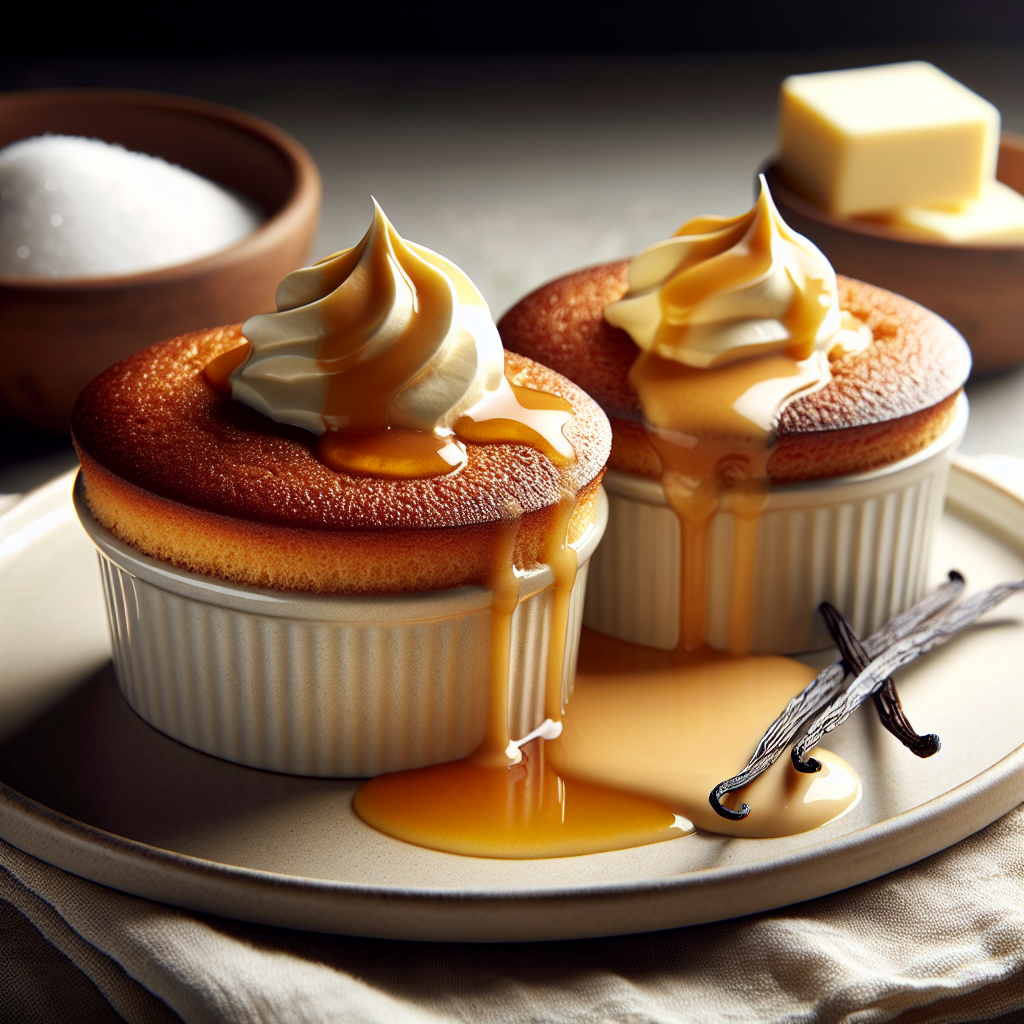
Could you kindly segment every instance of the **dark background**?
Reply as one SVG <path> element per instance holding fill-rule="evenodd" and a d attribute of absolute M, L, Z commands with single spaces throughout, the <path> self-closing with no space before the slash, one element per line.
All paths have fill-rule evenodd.
<path fill-rule="evenodd" d="M 689 53 L 869 46 L 908 43 L 975 43 L 1008 44 L 1024 42 L 1024 4 L 1019 0 L 846 0 L 805 0 L 633 2 L 503 2 L 381 3 L 373 0 L 263 5 L 178 3 L 147 6 L 8 4 L 0 49 L 11 56 L 71 56 L 85 52 L 122 55 L 329 54 Z M 59 73 L 52 66 L 42 71 L 21 63 L 5 68 L 3 84 L 6 89 Z M 80 67 L 68 73 L 89 74 Z"/>

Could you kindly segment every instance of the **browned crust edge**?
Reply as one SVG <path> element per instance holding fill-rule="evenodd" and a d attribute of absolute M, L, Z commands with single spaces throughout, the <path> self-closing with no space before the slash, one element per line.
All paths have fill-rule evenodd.
<path fill-rule="evenodd" d="M 143 553 L 182 569 L 254 587 L 319 594 L 378 594 L 441 590 L 464 585 L 485 584 L 506 524 L 499 522 L 464 527 L 379 531 L 331 531 L 292 527 L 225 516 L 163 498 L 118 477 L 80 449 L 85 498 L 95 520 L 120 540 Z M 514 559 L 517 569 L 536 568 L 555 519 L 553 507 L 524 514 L 519 521 Z M 594 520 L 601 473 L 581 490 L 569 529 L 570 542 L 577 540 Z"/>

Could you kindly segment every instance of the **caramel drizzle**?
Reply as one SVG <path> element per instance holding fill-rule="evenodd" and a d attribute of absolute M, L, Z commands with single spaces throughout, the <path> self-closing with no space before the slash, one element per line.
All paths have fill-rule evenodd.
<path fill-rule="evenodd" d="M 333 470 L 351 475 L 395 479 L 430 478 L 455 472 L 467 462 L 466 444 L 520 444 L 535 448 L 560 467 L 575 462 L 575 454 L 562 429 L 573 417 L 572 403 L 556 395 L 513 384 L 503 377 L 500 387 L 456 422 L 454 434 L 445 436 L 423 431 L 389 427 L 377 430 L 342 429 L 326 431 L 318 437 L 316 456 Z M 244 338 L 239 345 L 215 357 L 202 371 L 208 382 L 220 393 L 230 393 L 230 375 L 246 361 L 252 347 Z"/>
<path fill-rule="evenodd" d="M 697 650 L 707 642 L 710 581 L 710 537 L 713 520 L 721 510 L 733 513 L 733 553 L 727 648 L 733 654 L 748 653 L 758 521 L 767 500 L 771 433 L 738 411 L 735 405 L 756 386 L 768 381 L 802 380 L 803 367 L 790 356 L 778 354 L 748 359 L 707 370 L 695 368 L 645 352 L 638 357 L 630 372 L 645 411 L 647 435 L 662 461 L 662 484 L 667 498 L 680 523 L 682 552 L 680 574 L 680 645 L 687 650 Z"/>
<path fill-rule="evenodd" d="M 572 418 L 573 410 L 571 403 L 561 397 L 515 384 L 503 378 L 501 385 L 473 409 L 456 421 L 454 429 L 456 437 L 469 443 L 480 444 L 510 443 L 525 444 L 542 452 L 557 466 L 564 466 L 574 461 L 575 457 L 572 447 L 561 430 Z"/>
<path fill-rule="evenodd" d="M 229 394 L 231 390 L 230 377 L 237 368 L 243 365 L 248 358 L 252 350 L 252 344 L 243 338 L 240 344 L 221 353 L 210 361 L 203 370 L 203 374 L 208 382 L 214 389 L 223 394 Z"/>
<path fill-rule="evenodd" d="M 330 467 L 359 475 L 398 477 L 432 477 L 457 470 L 466 460 L 452 440 L 426 431 L 392 429 L 387 414 L 391 401 L 437 357 L 451 330 L 459 302 L 479 306 L 483 300 L 459 274 L 449 277 L 446 262 L 428 250 L 405 242 L 377 206 L 373 228 L 356 247 L 331 259 L 331 301 L 322 305 L 328 321 L 317 359 L 327 378 L 321 414 L 333 437 L 322 440 L 317 453 Z M 560 465 L 575 457 L 560 428 L 573 416 L 570 402 L 509 383 L 502 377 L 497 388 L 457 421 L 454 433 L 460 441 L 478 444 L 522 443 L 536 448 Z M 396 307 L 396 281 L 405 281 L 413 306 L 401 329 L 380 346 L 369 345 Z"/>
<path fill-rule="evenodd" d="M 508 713 L 511 653 L 512 619 L 519 602 L 521 578 L 515 570 L 515 546 L 521 523 L 521 510 L 510 509 L 508 518 L 502 522 L 492 549 L 491 567 L 487 584 L 492 596 L 487 725 L 483 742 L 469 757 L 473 763 L 484 767 L 503 768 L 518 763 L 521 758 L 520 751 L 511 740 L 508 727 Z"/>
<path fill-rule="evenodd" d="M 439 437 L 432 433 L 401 428 L 390 428 L 383 431 L 360 433 L 327 431 L 320 436 L 316 449 L 316 456 L 332 470 L 357 477 L 373 477 L 387 479 L 420 479 L 446 475 L 460 468 L 467 460 L 466 450 L 449 437 Z"/>
<path fill-rule="evenodd" d="M 454 435 L 440 436 L 428 432 L 397 428 L 362 433 L 349 430 L 328 431 L 321 435 L 317 447 L 317 457 L 332 469 L 353 475 L 411 479 L 439 476 L 455 472 L 465 464 L 468 458 L 465 445 L 522 444 L 543 452 L 555 466 L 570 465 L 576 458 L 561 429 L 572 417 L 572 404 L 558 396 L 512 384 L 503 378 L 503 385 L 455 423 Z"/>
<path fill-rule="evenodd" d="M 578 557 L 568 538 L 570 523 L 577 504 L 577 496 L 568 490 L 555 508 L 553 525 L 549 532 L 543 560 L 551 569 L 554 576 L 545 690 L 545 718 L 560 725 L 563 711 L 563 683 L 564 663 L 568 633 L 571 596 L 578 569 Z"/>
<path fill-rule="evenodd" d="M 658 799 L 560 775 L 548 764 L 545 740 L 536 739 L 524 745 L 510 741 L 508 729 L 509 676 L 512 620 L 519 602 L 520 576 L 513 566 L 522 514 L 510 508 L 493 545 L 489 584 L 492 594 L 490 697 L 484 741 L 467 759 L 377 777 L 364 784 L 355 795 L 352 808 L 370 825 L 394 837 L 423 846 L 468 855 L 511 858 L 571 856 L 662 842 L 693 830 Z M 543 556 L 554 575 L 545 688 L 545 714 L 551 721 L 561 723 L 564 656 L 571 596 L 578 560 L 567 535 L 577 503 L 563 468 L 565 492 L 561 501 L 552 509 Z"/>
<path fill-rule="evenodd" d="M 383 244 L 373 244 L 372 231 L 357 246 L 335 259 L 332 275 L 341 280 L 324 310 L 328 328 L 320 345 L 317 362 L 327 375 L 322 411 L 326 423 L 343 420 L 347 429 L 355 434 L 388 430 L 388 406 L 397 393 L 421 372 L 438 351 L 447 336 L 457 300 L 448 277 L 414 252 L 377 210 L 375 231 L 384 233 Z M 367 351 L 367 341 L 379 331 L 396 303 L 395 277 L 405 280 L 412 294 L 413 312 L 398 336 L 374 352 Z"/>
<path fill-rule="evenodd" d="M 642 350 L 629 374 L 639 395 L 649 439 L 661 458 L 663 490 L 681 525 L 680 645 L 694 651 L 707 643 L 711 527 L 720 510 L 732 514 L 733 551 L 726 649 L 738 655 L 749 651 L 758 521 L 767 501 L 769 456 L 778 412 L 794 395 L 822 385 L 828 378 L 827 361 L 814 355 L 824 323 L 835 310 L 834 277 L 824 257 L 780 219 L 764 180 L 754 209 L 735 218 L 699 217 L 682 226 L 673 237 L 643 252 L 629 265 L 630 292 L 605 310 L 610 323 L 626 327 Z"/>
<path fill-rule="evenodd" d="M 736 218 L 698 217 L 683 225 L 673 237 L 691 239 L 682 259 L 659 290 L 662 318 L 655 339 L 655 350 L 673 349 L 682 345 L 700 305 L 713 297 L 735 292 L 765 280 L 781 263 L 796 287 L 792 300 L 781 319 L 788 332 L 787 353 L 797 359 L 807 359 L 814 349 L 818 331 L 830 310 L 832 294 L 828 281 L 802 272 L 799 263 L 791 267 L 784 248 L 804 250 L 808 242 L 791 230 L 778 214 L 763 177 L 760 196 L 753 209 Z"/>
<path fill-rule="evenodd" d="M 513 616 L 519 603 L 521 575 L 515 568 L 515 548 L 521 522 L 521 513 L 512 509 L 501 525 L 492 552 L 488 586 L 492 595 L 490 677 L 487 726 L 484 741 L 470 757 L 477 764 L 494 767 L 519 763 L 520 753 L 508 730 L 512 626 Z M 541 559 L 553 574 L 548 648 L 545 675 L 544 715 L 551 723 L 561 724 L 563 709 L 563 680 L 571 598 L 578 566 L 578 556 L 569 539 L 570 522 L 577 505 L 577 496 L 567 486 L 560 501 L 553 507 Z"/>

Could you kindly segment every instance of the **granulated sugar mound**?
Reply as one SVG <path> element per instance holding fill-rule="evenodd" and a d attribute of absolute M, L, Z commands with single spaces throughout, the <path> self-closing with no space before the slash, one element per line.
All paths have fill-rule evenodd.
<path fill-rule="evenodd" d="M 94 139 L 46 134 L 16 142 L 0 150 L 0 273 L 9 275 L 67 277 L 129 274 L 187 262 L 222 250 L 256 228 L 264 218 L 258 207 L 228 190 L 192 172 L 157 158 Z"/>

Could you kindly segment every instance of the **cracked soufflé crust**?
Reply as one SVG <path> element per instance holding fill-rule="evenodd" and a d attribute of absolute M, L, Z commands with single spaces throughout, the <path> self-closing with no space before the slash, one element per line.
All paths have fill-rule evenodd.
<path fill-rule="evenodd" d="M 776 425 L 773 451 L 768 464 L 769 477 L 777 483 L 833 477 L 873 469 L 911 455 L 939 437 L 954 417 L 956 397 L 970 372 L 970 353 L 960 334 L 945 321 L 912 301 L 866 283 L 838 276 L 840 305 L 870 327 L 874 340 L 867 350 L 832 361 L 832 379 L 820 390 L 795 398 L 784 407 Z M 609 467 L 657 479 L 661 472 L 660 460 L 644 433 L 638 396 L 627 375 L 639 351 L 628 335 L 604 321 L 603 308 L 627 292 L 627 260 L 581 270 L 545 285 L 523 298 L 498 323 L 505 348 L 542 362 L 579 384 L 600 403 L 611 419 L 614 438 Z"/>
<path fill-rule="evenodd" d="M 569 529 L 574 540 L 594 518 L 598 486 L 611 445 L 610 425 L 600 408 L 573 382 L 521 355 L 506 354 L 506 376 L 517 384 L 558 395 L 572 403 L 575 418 L 563 429 L 577 456 L 574 464 L 561 472 L 542 452 L 517 444 L 467 445 L 468 461 L 458 473 L 425 479 L 393 480 L 349 476 L 329 469 L 314 456 L 316 437 L 308 431 L 276 423 L 211 387 L 202 371 L 213 358 L 239 344 L 242 329 L 236 325 L 196 332 L 153 345 L 106 370 L 85 388 L 72 414 L 72 432 L 81 461 L 86 500 L 97 522 L 137 550 L 181 568 L 253 586 L 313 593 L 389 593 L 439 589 L 486 582 L 494 550 L 516 529 L 515 564 L 524 569 L 540 563 L 559 501 L 568 491 L 579 499 Z"/>

